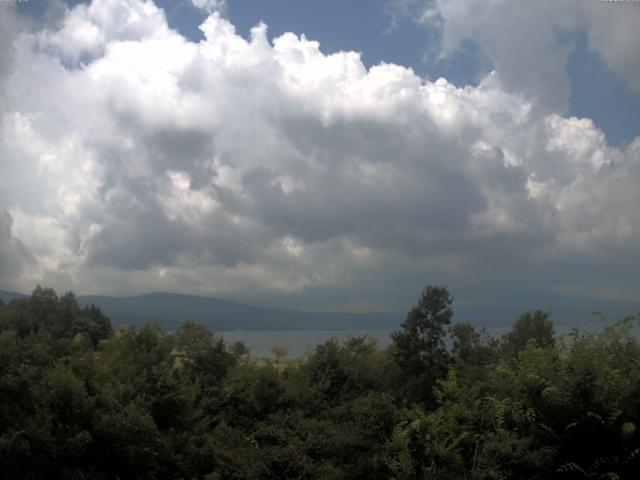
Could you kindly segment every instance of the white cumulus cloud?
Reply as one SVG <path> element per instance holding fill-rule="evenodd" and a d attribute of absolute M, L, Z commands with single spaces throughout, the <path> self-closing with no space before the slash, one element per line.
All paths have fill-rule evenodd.
<path fill-rule="evenodd" d="M 596 52 L 608 67 L 624 81 L 633 92 L 640 93 L 640 56 L 636 53 L 640 35 L 637 26 L 640 22 L 640 9 L 632 2 L 604 2 L 600 0 L 561 0 L 553 2 L 516 2 L 504 0 L 426 0 L 418 2 L 418 8 L 415 0 L 400 0 L 396 2 L 406 14 L 409 4 L 423 13 L 413 18 L 440 31 L 441 40 L 437 48 L 429 47 L 439 51 L 440 57 L 446 57 L 465 47 L 467 42 L 477 45 L 481 53 L 488 57 L 494 69 L 493 80 L 505 89 L 534 99 L 540 108 L 562 114 L 568 110 L 570 95 L 570 81 L 567 69 L 569 57 L 575 47 L 576 34 L 585 33 L 590 51 Z"/>
<path fill-rule="evenodd" d="M 163 12 L 151 2 L 98 0 L 72 8 L 59 26 L 39 31 L 23 31 L 15 37 L 0 115 L 0 205 L 3 209 L 0 286 L 25 290 L 37 281 L 80 291 L 119 293 L 127 291 L 176 290 L 214 294 L 261 291 L 314 296 L 328 291 L 351 292 L 360 301 L 373 301 L 389 292 L 430 278 L 443 282 L 476 280 L 497 285 L 542 283 L 558 274 L 564 284 L 579 283 L 585 272 L 571 276 L 569 267 L 588 258 L 589 275 L 606 274 L 614 284 L 628 280 L 611 261 L 622 252 L 640 258 L 639 204 L 640 138 L 624 149 L 611 147 L 603 133 L 588 119 L 569 118 L 540 107 L 537 96 L 524 96 L 490 77 L 475 87 L 459 88 L 446 80 L 424 81 L 407 68 L 386 63 L 366 68 L 356 52 L 323 53 L 319 43 L 289 32 L 269 42 L 264 25 L 255 26 L 248 41 L 237 34 L 232 24 L 214 11 L 201 26 L 205 39 L 196 43 L 168 28 Z M 533 75 L 523 83 L 538 88 Z"/>

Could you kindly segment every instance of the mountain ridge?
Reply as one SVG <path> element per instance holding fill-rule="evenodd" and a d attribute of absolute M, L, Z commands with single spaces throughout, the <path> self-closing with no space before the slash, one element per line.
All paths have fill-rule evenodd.
<path fill-rule="evenodd" d="M 180 326 L 184 321 L 194 320 L 216 331 L 241 330 L 341 330 L 382 329 L 395 328 L 400 322 L 403 315 L 390 313 L 332 313 L 308 312 L 257 306 L 218 298 L 167 292 L 152 292 L 146 294 L 122 297 L 99 295 L 81 295 L 76 297 L 80 306 L 96 305 L 110 318 L 116 327 L 123 325 L 141 326 L 152 321 L 160 321 L 164 327 L 171 330 Z M 6 302 L 29 296 L 16 292 L 0 291 L 0 299 Z"/>
<path fill-rule="evenodd" d="M 96 305 L 109 317 L 116 328 L 123 325 L 140 326 L 152 321 L 160 321 L 166 329 L 173 330 L 188 320 L 194 320 L 215 331 L 244 330 L 248 331 L 375 330 L 392 330 L 397 328 L 407 313 L 349 313 L 300 311 L 247 304 L 231 300 L 170 292 L 152 292 L 139 295 L 118 297 L 102 295 L 90 295 L 76 296 L 81 306 Z M 539 309 L 549 311 L 556 325 L 583 326 L 607 324 L 593 315 L 594 310 L 603 313 L 610 321 L 619 319 L 631 314 L 636 315 L 640 308 L 640 302 L 626 301 L 614 301 L 547 296 L 540 296 L 534 299 L 506 298 L 501 303 L 482 305 L 454 304 L 454 322 L 468 322 L 490 328 L 499 327 L 509 327 L 524 312 Z M 21 293 L 0 290 L 0 299 L 5 302 L 29 296 Z"/>

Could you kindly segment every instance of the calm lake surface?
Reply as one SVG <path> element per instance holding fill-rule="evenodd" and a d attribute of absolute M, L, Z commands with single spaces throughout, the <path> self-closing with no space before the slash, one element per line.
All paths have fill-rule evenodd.
<path fill-rule="evenodd" d="M 367 336 L 377 340 L 379 348 L 384 348 L 391 343 L 390 335 L 393 330 L 374 330 L 336 331 L 332 330 L 314 331 L 224 331 L 217 333 L 223 336 L 224 340 L 228 343 L 241 340 L 250 350 L 252 357 L 272 357 L 271 349 L 275 346 L 284 347 L 288 349 L 290 357 L 298 357 L 312 351 L 318 345 L 322 344 L 332 337 L 336 337 L 340 340 L 346 340 L 351 337 Z"/>
<path fill-rule="evenodd" d="M 271 350 L 275 346 L 288 348 L 289 357 L 299 357 L 311 352 L 318 345 L 322 344 L 332 337 L 336 337 L 340 340 L 346 340 L 350 337 L 358 337 L 367 336 L 376 340 L 379 348 L 384 348 L 391 343 L 390 335 L 396 329 L 378 330 L 356 330 L 352 331 L 344 330 L 294 331 L 226 331 L 218 332 L 227 343 L 242 341 L 250 350 L 251 357 L 273 357 Z M 606 325 L 602 322 L 586 322 L 578 325 L 556 324 L 555 328 L 557 337 L 568 334 L 573 328 L 578 327 L 585 331 L 601 331 Z M 511 326 L 502 326 L 498 327 L 486 327 L 488 333 L 497 338 L 511 330 Z M 640 338 L 640 327 L 636 322 L 636 326 L 632 330 L 632 334 Z"/>

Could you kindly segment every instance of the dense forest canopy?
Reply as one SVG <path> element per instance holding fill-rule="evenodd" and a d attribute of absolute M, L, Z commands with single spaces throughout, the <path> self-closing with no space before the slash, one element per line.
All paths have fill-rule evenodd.
<path fill-rule="evenodd" d="M 526 479 L 637 478 L 640 462 L 640 345 L 630 330 L 637 320 L 630 316 L 595 334 L 578 330 L 558 338 L 547 312 L 525 312 L 506 335 L 496 339 L 469 323 L 452 323 L 453 299 L 445 287 L 428 286 L 384 350 L 367 337 L 328 341 L 303 358 L 286 360 L 286 352 L 274 351 L 276 359 L 252 359 L 243 344 L 227 345 L 217 334 L 190 320 L 171 333 L 156 324 L 113 331 L 109 319 L 96 307 L 80 308 L 72 292 L 59 296 L 52 290 L 38 287 L 30 297 L 0 304 L 0 463 L 4 478 L 103 479 Z"/>

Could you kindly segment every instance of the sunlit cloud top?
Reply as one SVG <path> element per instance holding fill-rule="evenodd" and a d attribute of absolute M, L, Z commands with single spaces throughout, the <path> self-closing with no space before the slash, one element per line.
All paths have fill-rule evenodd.
<path fill-rule="evenodd" d="M 640 58 L 637 53 L 640 5 L 613 7 L 602 2 L 555 2 L 538 5 L 496 1 L 396 2 L 385 4 L 388 36 L 408 22 L 436 33 L 437 44 L 407 46 L 430 54 L 441 67 L 465 49 L 482 59 L 476 83 L 418 73 L 419 67 L 385 62 L 366 65 L 362 52 L 323 49 L 323 44 L 301 33 L 270 34 L 268 24 L 257 22 L 245 37 L 233 25 L 234 2 L 192 1 L 206 17 L 200 26 L 202 39 L 191 38 L 169 24 L 166 11 L 148 0 L 96 0 L 64 9 L 53 20 L 33 22 L 17 6 L 2 5 L 0 132 L 0 288 L 27 291 L 38 283 L 85 293 L 125 293 L 175 291 L 310 305 L 402 305 L 427 283 L 445 283 L 469 298 L 514 291 L 638 300 L 640 285 L 636 275 L 640 253 L 640 124 L 627 142 L 612 142 L 594 118 L 574 115 L 576 81 L 569 67 L 579 43 L 636 98 L 640 93 Z"/>

